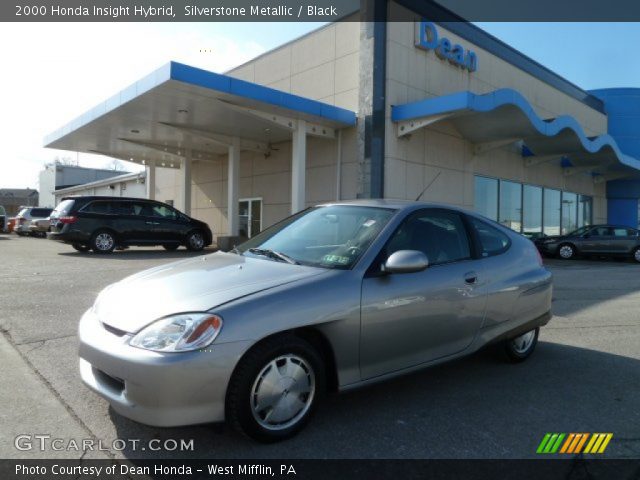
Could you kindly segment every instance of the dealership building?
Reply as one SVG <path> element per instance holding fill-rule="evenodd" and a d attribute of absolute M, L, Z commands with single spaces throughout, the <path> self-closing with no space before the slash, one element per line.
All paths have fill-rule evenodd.
<path fill-rule="evenodd" d="M 209 224 L 217 237 L 250 236 L 294 212 L 321 202 L 374 197 L 415 200 L 423 191 L 422 199 L 473 209 L 517 231 L 531 235 L 556 234 L 587 224 L 607 222 L 637 227 L 640 192 L 640 89 L 624 88 L 585 91 L 472 24 L 451 16 L 451 21 L 433 21 L 432 3 L 412 0 L 387 1 L 385 11 L 376 13 L 377 22 L 361 21 L 359 12 L 276 48 L 222 75 L 173 62 L 150 74 L 47 137 L 46 146 L 57 149 L 95 153 L 145 165 L 147 196 L 170 203 Z M 407 21 L 382 21 L 402 17 Z"/>

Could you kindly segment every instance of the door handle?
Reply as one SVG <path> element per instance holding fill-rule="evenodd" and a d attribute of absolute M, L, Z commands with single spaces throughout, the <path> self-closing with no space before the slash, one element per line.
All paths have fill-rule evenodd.
<path fill-rule="evenodd" d="M 475 284 L 477 280 L 477 273 L 475 272 L 468 272 L 464 275 L 464 279 L 467 284 Z"/>

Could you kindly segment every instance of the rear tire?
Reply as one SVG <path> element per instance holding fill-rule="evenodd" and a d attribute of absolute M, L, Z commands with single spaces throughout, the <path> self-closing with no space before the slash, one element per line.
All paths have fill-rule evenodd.
<path fill-rule="evenodd" d="M 90 250 L 90 247 L 86 245 L 78 244 L 72 244 L 72 246 L 76 251 L 81 252 L 86 252 Z"/>
<path fill-rule="evenodd" d="M 508 360 L 512 363 L 519 363 L 524 361 L 531 356 L 534 351 L 537 344 L 539 333 L 539 327 L 538 327 L 517 337 L 510 339 L 504 341 L 503 346 L 504 353 L 505 353 Z"/>
<path fill-rule="evenodd" d="M 640 263 L 640 247 L 637 247 L 633 252 L 632 254 L 632 258 L 635 262 Z"/>
<path fill-rule="evenodd" d="M 90 244 L 92 250 L 96 253 L 103 254 L 112 253 L 116 245 L 116 240 L 114 235 L 111 231 L 105 230 L 98 230 L 92 237 Z"/>
<path fill-rule="evenodd" d="M 189 251 L 193 251 L 195 252 L 203 250 L 205 242 L 203 233 L 198 230 L 189 233 L 186 238 L 186 247 Z"/>
<path fill-rule="evenodd" d="M 313 346 L 306 341 L 294 335 L 286 335 L 269 338 L 251 349 L 239 362 L 233 374 L 228 387 L 226 399 L 226 417 L 230 425 L 237 430 L 255 440 L 266 443 L 277 442 L 294 436 L 307 424 L 326 388 L 325 368 L 320 355 Z"/>
<path fill-rule="evenodd" d="M 174 251 L 178 249 L 180 245 L 176 244 L 166 244 L 168 245 L 163 245 L 163 248 L 168 251 Z"/>

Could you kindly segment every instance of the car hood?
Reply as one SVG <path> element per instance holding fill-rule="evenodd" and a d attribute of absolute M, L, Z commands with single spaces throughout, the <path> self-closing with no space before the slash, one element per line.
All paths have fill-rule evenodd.
<path fill-rule="evenodd" d="M 157 319 L 176 313 L 206 311 L 236 299 L 288 283 L 324 273 L 325 269 L 289 264 L 265 259 L 253 258 L 227 253 L 219 252 L 212 254 L 153 268 L 126 278 L 108 287 L 99 294 L 92 311 L 103 323 L 120 330 L 131 333 L 138 331 Z"/>
<path fill-rule="evenodd" d="M 536 243 L 543 243 L 549 240 L 557 241 L 568 237 L 564 236 L 554 235 L 556 236 L 547 236 L 541 237 L 535 240 Z"/>

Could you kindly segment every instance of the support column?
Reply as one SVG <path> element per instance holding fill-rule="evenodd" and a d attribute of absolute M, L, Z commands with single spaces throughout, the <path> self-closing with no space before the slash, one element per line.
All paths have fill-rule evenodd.
<path fill-rule="evenodd" d="M 291 214 L 296 213 L 304 209 L 306 204 L 306 185 L 305 181 L 306 171 L 306 120 L 298 120 L 296 129 L 293 131 L 292 142 L 292 178 L 291 201 Z"/>
<path fill-rule="evenodd" d="M 155 200 L 156 180 L 156 169 L 155 162 L 151 162 L 147 165 L 146 174 L 146 184 L 147 198 L 151 200 Z"/>
<path fill-rule="evenodd" d="M 239 197 L 239 186 L 240 150 L 240 137 L 233 137 L 231 143 L 228 147 L 228 195 L 227 204 L 228 236 L 237 236 L 239 233 L 239 207 L 238 203 Z"/>
<path fill-rule="evenodd" d="M 191 152 L 187 152 L 185 158 L 183 158 L 181 166 L 182 194 L 182 211 L 187 215 L 191 215 L 191 198 L 192 176 L 191 172 L 192 168 L 191 162 L 192 164 Z"/>

